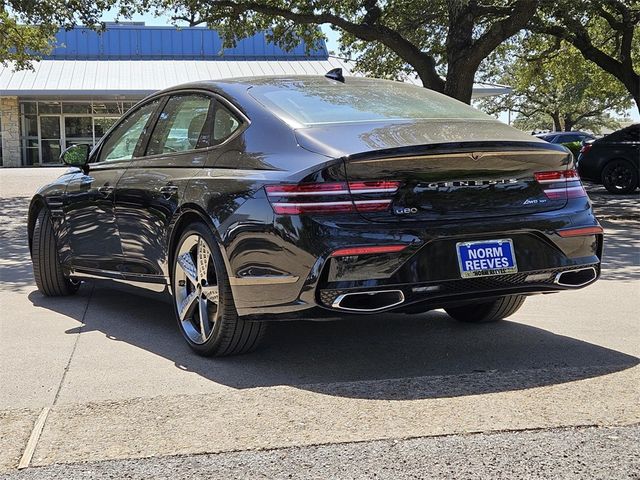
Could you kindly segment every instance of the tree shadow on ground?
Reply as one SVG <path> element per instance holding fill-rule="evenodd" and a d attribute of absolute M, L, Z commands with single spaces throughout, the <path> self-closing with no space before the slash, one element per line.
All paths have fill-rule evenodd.
<path fill-rule="evenodd" d="M 122 341 L 170 360 L 181 370 L 192 372 L 217 383 L 238 389 L 285 385 L 330 395 L 360 398 L 391 399 L 438 398 L 518 390 L 573 381 L 617 372 L 638 364 L 638 358 L 613 350 L 530 326 L 510 321 L 481 325 L 457 323 L 440 310 L 415 316 L 383 314 L 369 317 L 354 317 L 334 322 L 284 322 L 272 324 L 262 349 L 248 355 L 219 359 L 198 357 L 189 349 L 181 338 L 169 303 L 98 285 L 93 291 L 84 325 L 68 330 L 68 334 L 100 332 L 115 341 Z M 73 305 L 33 292 L 28 296 L 36 307 L 45 308 L 73 317 L 77 310 Z M 84 284 L 79 295 L 86 297 L 92 287 Z"/>
<path fill-rule="evenodd" d="M 33 276 L 27 236 L 27 218 L 29 198 L 25 197 L 0 198 L 0 287 L 9 288 L 13 290 L 20 289 L 33 283 Z"/>
<path fill-rule="evenodd" d="M 629 282 L 640 280 L 640 223 L 636 221 L 614 221 L 602 220 L 601 223 L 605 230 L 605 236 L 601 279 L 608 280 L 615 280 Z"/>

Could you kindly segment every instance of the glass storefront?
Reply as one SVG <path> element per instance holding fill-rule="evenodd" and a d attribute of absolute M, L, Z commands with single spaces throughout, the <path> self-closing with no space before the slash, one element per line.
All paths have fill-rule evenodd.
<path fill-rule="evenodd" d="M 22 152 L 22 165 L 37 165 L 58 164 L 60 153 L 69 146 L 75 144 L 87 144 L 94 145 L 108 130 L 135 102 L 131 101 L 26 101 L 20 101 Z"/>

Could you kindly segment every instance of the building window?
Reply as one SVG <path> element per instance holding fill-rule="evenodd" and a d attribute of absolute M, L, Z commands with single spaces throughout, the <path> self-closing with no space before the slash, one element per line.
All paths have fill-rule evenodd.
<path fill-rule="evenodd" d="M 93 146 L 123 114 L 133 106 L 135 102 L 109 101 L 20 101 L 21 122 L 22 165 L 37 165 L 60 164 L 59 156 L 62 151 L 73 144 L 88 144 Z"/>
<path fill-rule="evenodd" d="M 36 102 L 20 102 L 21 120 L 22 153 L 23 161 L 23 165 L 34 165 L 40 163 L 39 158 L 38 125 L 38 106 Z"/>

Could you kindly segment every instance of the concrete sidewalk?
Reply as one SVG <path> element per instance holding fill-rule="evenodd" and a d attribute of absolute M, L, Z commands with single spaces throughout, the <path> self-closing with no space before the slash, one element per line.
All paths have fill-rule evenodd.
<path fill-rule="evenodd" d="M 263 349 L 251 355 L 225 359 L 203 359 L 192 354 L 179 336 L 170 307 L 162 301 L 85 283 L 77 296 L 60 299 L 42 297 L 33 284 L 24 223 L 28 198 L 38 184 L 59 173 L 53 169 L 27 170 L 0 170 L 0 312 L 0 372 L 0 471 L 15 470 L 42 409 L 48 412 L 31 465 L 253 450 L 484 432 L 541 429 L 586 425 L 623 426 L 640 423 L 640 331 L 637 319 L 640 270 L 638 221 L 613 219 L 602 222 L 607 231 L 606 260 L 601 281 L 583 290 L 530 298 L 512 320 L 492 325 L 458 324 L 439 311 L 417 316 L 385 315 L 325 323 L 284 323 L 274 325 Z"/>

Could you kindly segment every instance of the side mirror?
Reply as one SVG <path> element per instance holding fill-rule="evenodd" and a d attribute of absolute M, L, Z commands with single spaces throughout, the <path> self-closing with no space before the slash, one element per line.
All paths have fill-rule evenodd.
<path fill-rule="evenodd" d="M 71 166 L 82 168 L 85 168 L 88 162 L 89 158 L 89 154 L 91 150 L 91 146 L 87 144 L 79 144 L 75 145 L 72 145 L 62 152 L 60 158 L 64 164 Z"/>

